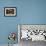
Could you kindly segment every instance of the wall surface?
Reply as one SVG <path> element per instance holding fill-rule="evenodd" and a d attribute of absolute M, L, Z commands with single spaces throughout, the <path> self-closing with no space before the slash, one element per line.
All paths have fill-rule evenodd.
<path fill-rule="evenodd" d="M 16 32 L 17 33 L 18 32 L 17 27 L 18 24 L 46 24 L 46 0 L 0 0 L 0 44 L 7 44 L 8 43 L 8 39 L 7 39 L 9 32 Z M 15 17 L 4 17 L 4 7 L 10 7 L 8 6 L 12 7 L 12 6 L 17 8 L 17 16 Z M 17 43 L 17 38 L 16 41 Z"/>

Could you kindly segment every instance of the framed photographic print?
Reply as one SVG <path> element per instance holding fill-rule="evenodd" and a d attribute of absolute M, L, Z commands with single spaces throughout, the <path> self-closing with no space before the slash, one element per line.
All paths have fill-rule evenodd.
<path fill-rule="evenodd" d="M 12 17 L 16 16 L 16 7 L 5 7 L 4 10 L 4 16 L 10 17 L 8 16 Z"/>

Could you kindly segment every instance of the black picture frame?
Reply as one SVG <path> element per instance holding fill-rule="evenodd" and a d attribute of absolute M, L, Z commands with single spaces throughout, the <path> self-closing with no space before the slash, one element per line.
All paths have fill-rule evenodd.
<path fill-rule="evenodd" d="M 16 17 L 17 15 L 17 8 L 15 7 L 4 7 L 4 16 L 7 17 Z"/>

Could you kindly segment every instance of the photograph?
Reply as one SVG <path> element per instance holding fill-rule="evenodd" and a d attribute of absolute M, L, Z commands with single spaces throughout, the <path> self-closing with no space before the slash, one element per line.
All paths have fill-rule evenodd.
<path fill-rule="evenodd" d="M 14 16 L 12 17 L 16 16 L 16 7 L 5 7 L 4 10 L 4 16 L 11 16 L 9 17 Z"/>

